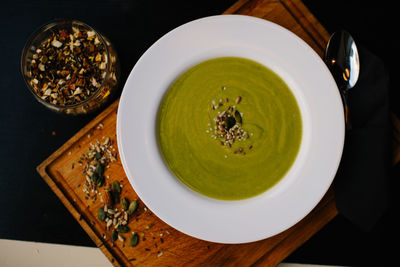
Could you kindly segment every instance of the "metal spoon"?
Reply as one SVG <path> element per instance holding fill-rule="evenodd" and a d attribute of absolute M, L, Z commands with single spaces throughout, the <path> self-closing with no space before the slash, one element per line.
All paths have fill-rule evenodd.
<path fill-rule="evenodd" d="M 359 77 L 360 67 L 359 57 L 357 47 L 351 35 L 346 31 L 342 30 L 334 33 L 331 36 L 326 49 L 324 57 L 324 61 L 330 70 L 337 84 L 341 94 L 344 106 L 346 128 L 351 129 L 348 104 L 348 94 L 350 89 L 354 87 Z"/>

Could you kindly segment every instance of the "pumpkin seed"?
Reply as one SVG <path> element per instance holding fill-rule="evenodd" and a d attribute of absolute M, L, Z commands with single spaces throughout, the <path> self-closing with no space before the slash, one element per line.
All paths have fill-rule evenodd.
<path fill-rule="evenodd" d="M 136 198 L 135 200 L 133 200 L 130 204 L 128 209 L 128 213 L 129 215 L 133 214 L 136 210 L 138 206 L 138 202 Z"/>
<path fill-rule="evenodd" d="M 104 170 L 104 168 L 102 164 L 101 163 L 97 163 L 95 170 L 91 176 L 91 178 L 92 182 L 96 184 L 99 188 L 100 187 L 103 185 L 104 185 L 105 179 L 103 174 Z"/>
<path fill-rule="evenodd" d="M 139 239 L 139 238 L 136 232 L 133 232 L 131 237 L 130 238 L 130 246 L 133 247 L 137 246 Z"/>
<path fill-rule="evenodd" d="M 119 195 L 121 192 L 121 187 L 118 181 L 114 181 L 112 184 L 112 189 L 113 191 L 118 193 Z"/>
<path fill-rule="evenodd" d="M 236 119 L 232 117 L 227 117 L 225 121 L 225 128 L 228 130 L 232 128 L 236 123 Z"/>
<path fill-rule="evenodd" d="M 105 181 L 104 176 L 101 176 L 98 181 L 97 183 L 97 187 L 99 187 L 103 186 Z"/>
<path fill-rule="evenodd" d="M 104 221 L 106 217 L 106 214 L 103 208 L 99 208 L 97 215 L 98 215 L 98 219 L 101 221 Z"/>
<path fill-rule="evenodd" d="M 104 168 L 102 164 L 98 162 L 95 169 L 95 172 L 97 172 L 99 176 L 102 176 L 104 172 Z"/>
<path fill-rule="evenodd" d="M 114 181 L 112 184 L 111 189 L 112 187 L 111 193 L 110 191 L 112 198 L 113 196 L 113 202 L 116 203 L 120 203 L 120 199 L 121 187 L 118 181 Z"/>
<path fill-rule="evenodd" d="M 115 242 L 118 238 L 118 233 L 116 229 L 115 228 L 112 232 L 111 237 L 113 242 Z"/>
<path fill-rule="evenodd" d="M 96 159 L 100 159 L 102 156 L 102 154 L 96 151 L 94 155 L 94 156 Z"/>
<path fill-rule="evenodd" d="M 120 225 L 117 227 L 117 231 L 120 233 L 126 233 L 130 231 L 130 228 L 128 226 L 124 225 Z"/>
<path fill-rule="evenodd" d="M 97 184 L 99 177 L 98 173 L 97 172 L 93 172 L 95 173 L 92 173 L 91 177 L 90 177 L 93 183 Z"/>
<path fill-rule="evenodd" d="M 237 122 L 240 124 L 242 124 L 242 117 L 239 111 L 237 109 L 234 114 L 236 121 Z"/>
<path fill-rule="evenodd" d="M 119 193 L 114 191 L 110 191 L 110 195 L 112 196 L 113 203 L 115 204 L 120 203 L 120 195 Z"/>
<path fill-rule="evenodd" d="M 129 203 L 130 204 L 128 199 L 126 197 L 124 198 L 123 198 L 121 203 L 122 207 L 123 210 L 126 211 L 127 211 L 129 207 Z"/>

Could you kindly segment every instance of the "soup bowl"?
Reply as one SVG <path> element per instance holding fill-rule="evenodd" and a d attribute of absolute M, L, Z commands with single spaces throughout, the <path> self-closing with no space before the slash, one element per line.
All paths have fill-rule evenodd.
<path fill-rule="evenodd" d="M 291 227 L 307 215 L 318 203 L 331 185 L 340 162 L 344 140 L 344 130 L 343 109 L 337 86 L 327 67 L 315 51 L 296 35 L 282 27 L 266 20 L 240 15 L 218 15 L 199 19 L 182 25 L 163 36 L 148 49 L 136 63 L 127 80 L 120 99 L 117 118 L 117 141 L 122 164 L 128 178 L 135 191 L 146 206 L 167 224 L 188 235 L 204 240 L 221 243 L 246 243 L 271 237 Z M 302 134 L 300 146 L 296 159 L 282 179 L 271 188 L 253 197 L 239 200 L 222 200 L 208 197 L 194 191 L 181 182 L 169 169 L 162 156 L 157 139 L 157 118 L 160 105 L 167 90 L 180 75 L 190 68 L 204 61 L 220 57 L 240 57 L 255 61 L 272 70 L 287 84 L 297 101 L 302 119 Z"/>

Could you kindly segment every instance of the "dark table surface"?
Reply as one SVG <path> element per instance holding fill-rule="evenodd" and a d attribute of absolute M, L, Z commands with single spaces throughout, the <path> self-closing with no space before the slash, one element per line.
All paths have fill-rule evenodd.
<path fill-rule="evenodd" d="M 75 245 L 94 246 L 91 240 L 34 169 L 38 165 L 100 112 L 80 117 L 65 117 L 49 111 L 37 103 L 26 88 L 19 70 L 19 60 L 21 51 L 28 36 L 41 25 L 56 18 L 75 18 L 95 27 L 105 34 L 113 42 L 120 57 L 123 83 L 140 55 L 154 42 L 165 33 L 184 23 L 204 16 L 220 14 L 235 2 L 226 0 L 180 1 L 108 0 L 41 0 L 37 1 L 15 0 L 0 3 L 0 88 L 4 102 L 0 107 L 0 208 L 0 238 Z M 395 258 L 389 240 L 394 239 L 393 207 L 370 232 L 363 232 L 339 215 L 319 232 L 285 260 L 285 262 L 363 266 L 371 265 L 378 266 Z M 383 60 L 391 76 L 395 77 L 394 64 L 397 60 L 395 45 L 396 30 L 394 22 L 395 8 L 382 3 L 362 1 L 323 1 L 314 0 L 303 2 L 329 32 L 341 29 L 348 29 L 357 41 L 369 49 Z M 394 90 L 392 99 L 396 99 L 397 94 Z M 393 111 L 398 107 L 393 104 Z"/>

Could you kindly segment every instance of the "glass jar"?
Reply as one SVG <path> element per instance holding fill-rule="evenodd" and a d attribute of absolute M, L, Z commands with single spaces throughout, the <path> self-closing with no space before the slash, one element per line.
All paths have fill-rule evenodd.
<path fill-rule="evenodd" d="M 119 82 L 120 74 L 119 61 L 115 50 L 110 41 L 103 35 L 83 22 L 72 20 L 59 20 L 44 25 L 35 32 L 26 43 L 21 56 L 21 71 L 27 86 L 38 102 L 50 109 L 59 113 L 75 115 L 89 113 L 98 109 L 108 102 L 116 90 Z"/>

